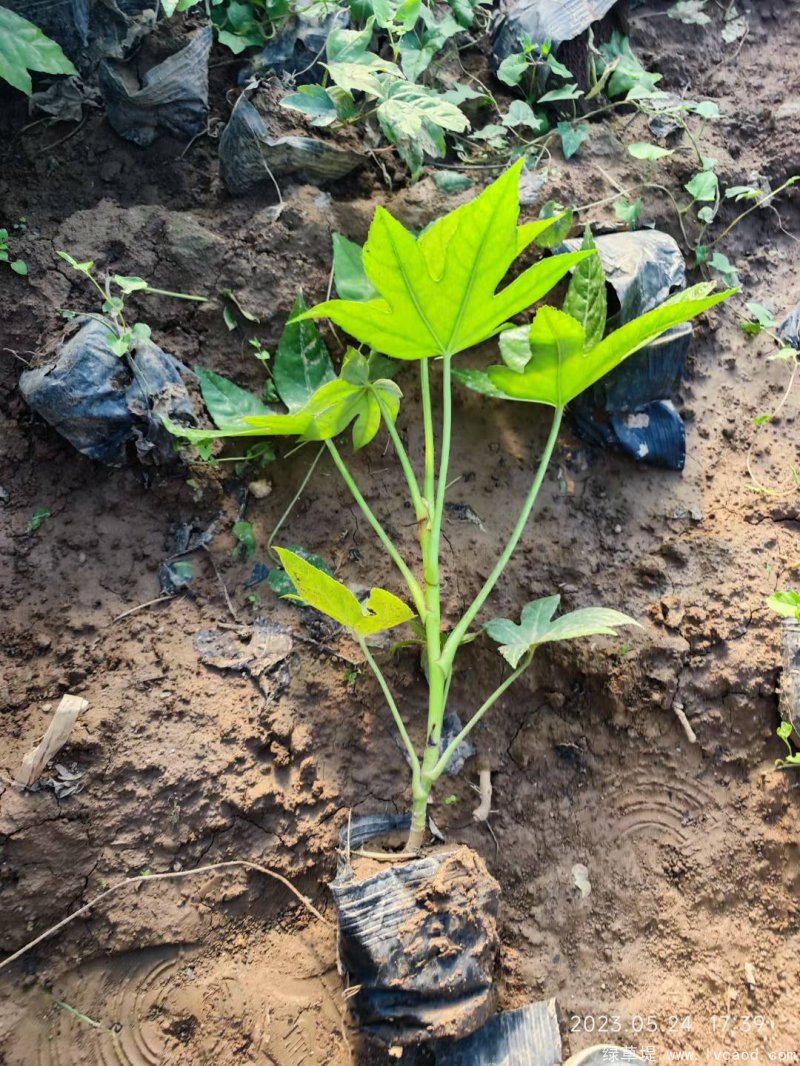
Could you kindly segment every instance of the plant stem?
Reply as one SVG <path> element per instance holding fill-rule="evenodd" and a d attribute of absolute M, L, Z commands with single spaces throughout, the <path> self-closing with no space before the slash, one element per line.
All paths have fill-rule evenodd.
<path fill-rule="evenodd" d="M 450 760 L 457 749 L 485 714 L 503 694 L 521 675 L 529 666 L 533 657 L 532 649 L 526 656 L 522 664 L 517 667 L 498 687 L 486 700 L 452 741 L 441 755 L 434 769 L 434 774 L 437 779 L 445 771 Z"/>
<path fill-rule="evenodd" d="M 550 431 L 534 480 L 510 539 L 492 571 L 471 605 L 451 633 L 446 642 L 441 657 L 442 666 L 447 672 L 451 667 L 457 650 L 464 636 L 498 581 L 510 559 L 522 535 L 544 479 L 557 439 L 564 411 L 564 407 L 557 407 L 554 413 Z"/>
<path fill-rule="evenodd" d="M 341 476 L 368 522 L 402 575 L 411 595 L 420 618 L 425 621 L 427 610 L 425 599 L 419 583 L 410 570 L 392 541 L 363 497 L 332 440 L 326 440 L 326 445 Z"/>
<path fill-rule="evenodd" d="M 318 451 L 301 484 L 288 506 L 273 529 L 267 541 L 267 551 L 274 555 L 272 547 L 275 538 L 298 501 L 308 484 L 325 449 L 323 445 Z"/>
<path fill-rule="evenodd" d="M 396 703 L 386 680 L 384 676 L 370 652 L 363 637 L 359 634 L 357 637 L 360 649 L 377 680 L 389 707 L 411 763 L 412 771 L 412 788 L 416 787 L 420 773 L 420 766 L 418 758 Z"/>
<path fill-rule="evenodd" d="M 428 508 L 421 494 L 418 482 L 409 458 L 393 420 L 386 407 L 385 402 L 377 391 L 374 394 L 377 400 L 386 427 L 393 444 L 405 476 L 418 522 L 427 519 Z"/>
<path fill-rule="evenodd" d="M 148 285 L 146 289 L 134 291 L 143 291 L 147 293 L 163 295 L 176 298 L 200 302 L 208 302 L 208 297 L 165 290 Z"/>
<path fill-rule="evenodd" d="M 421 359 L 420 368 L 425 447 L 425 460 L 423 492 L 431 513 L 434 505 L 435 485 L 435 445 L 433 429 L 431 395 L 430 388 L 429 359 Z"/>

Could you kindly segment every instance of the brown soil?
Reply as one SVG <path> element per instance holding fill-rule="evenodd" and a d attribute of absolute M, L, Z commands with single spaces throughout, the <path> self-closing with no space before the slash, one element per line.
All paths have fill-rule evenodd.
<path fill-rule="evenodd" d="M 59 761 L 84 775 L 82 792 L 63 799 L 0 785 L 0 946 L 11 951 L 116 881 L 144 871 L 176 871 L 233 858 L 263 863 L 287 875 L 329 915 L 337 831 L 352 813 L 405 809 L 407 772 L 375 683 L 344 668 L 359 650 L 260 587 L 261 605 L 248 602 L 250 565 L 231 556 L 242 491 L 230 467 L 145 478 L 139 469 L 109 470 L 84 459 L 30 413 L 15 388 L 20 369 L 60 331 L 59 307 L 90 308 L 90 294 L 54 255 L 57 248 L 170 289 L 215 294 L 227 287 L 263 322 L 258 334 L 273 347 L 299 284 L 315 299 L 327 291 L 331 229 L 361 240 L 377 201 L 417 228 L 453 204 L 426 179 L 390 194 L 368 168 L 326 190 L 286 184 L 278 220 L 269 194 L 233 201 L 221 188 L 213 139 L 185 147 L 162 139 L 144 152 L 118 139 L 95 112 L 71 138 L 40 126 L 8 138 L 0 187 L 4 226 L 25 215 L 29 227 L 14 249 L 31 267 L 28 281 L 0 270 L 1 482 L 9 497 L 0 507 L 3 702 L 0 772 L 9 781 L 66 690 L 90 701 Z M 687 467 L 679 476 L 589 449 L 565 430 L 533 524 L 491 607 L 512 616 L 526 600 L 560 590 L 568 607 L 601 601 L 645 622 L 626 647 L 607 641 L 575 643 L 553 653 L 495 709 L 474 740 L 494 768 L 493 835 L 472 823 L 474 763 L 439 787 L 431 813 L 445 834 L 476 847 L 501 885 L 499 999 L 505 1009 L 557 995 L 574 1049 L 609 1040 L 643 1049 L 658 1064 L 677 1052 L 800 1056 L 800 862 L 797 778 L 775 772 L 779 633 L 764 596 L 796 579 L 800 522 L 797 495 L 758 495 L 745 469 L 755 416 L 773 408 L 785 385 L 785 364 L 768 361 L 770 342 L 745 338 L 727 307 L 698 327 L 680 405 L 687 423 Z M 126 888 L 0 977 L 0 1061 L 9 1066 L 79 1063 L 342 1064 L 396 1061 L 348 1029 L 333 935 L 280 886 L 258 874 L 220 872 Z M 718 27 L 683 26 L 647 5 L 630 20 L 634 46 L 675 91 L 718 101 L 725 117 L 704 134 L 726 185 L 767 177 L 774 187 L 800 169 L 800 114 L 775 117 L 781 102 L 800 98 L 798 5 L 776 2 L 748 6 L 749 34 L 741 46 L 722 44 Z M 446 611 L 452 619 L 491 566 L 500 539 L 509 532 L 546 429 L 544 412 L 489 406 L 473 395 L 459 395 L 453 498 L 474 508 L 487 529 L 449 520 Z M 378 549 L 332 469 L 323 462 L 289 521 L 286 538 L 327 556 L 350 585 L 366 585 L 386 571 Z M 749 298 L 771 304 L 780 316 L 800 300 L 796 263 L 800 205 L 796 193 L 746 219 L 724 243 Z M 261 373 L 240 334 L 227 332 L 218 300 L 202 306 L 156 298 L 136 304 L 166 351 L 257 388 Z M 595 126 L 590 143 L 567 165 L 554 159 L 543 197 L 586 205 L 640 180 L 648 167 L 629 158 L 620 143 L 649 137 L 625 115 Z M 293 633 L 292 653 L 258 680 L 201 665 L 192 639 L 198 631 L 233 622 L 221 583 L 241 624 L 265 615 Z M 195 553 L 196 593 L 118 616 L 159 596 L 157 572 L 183 522 L 203 527 L 222 514 L 210 551 Z M 354 464 L 365 491 L 408 551 L 413 551 L 413 519 L 396 492 L 396 470 L 378 440 Z M 247 505 L 261 551 L 313 458 L 306 450 L 268 469 L 274 492 Z M 780 420 L 761 432 L 753 462 L 761 479 L 784 483 L 798 444 L 796 394 Z M 497 654 L 474 644 L 463 653 L 452 704 L 465 717 L 502 676 Z M 424 681 L 411 656 L 386 667 L 418 738 L 423 723 Z M 414 376 L 405 374 L 403 430 L 418 455 Z M 668 200 L 647 193 L 645 218 L 679 237 Z M 691 173 L 688 158 L 677 153 L 659 173 L 676 192 Z M 213 100 L 212 130 L 228 115 L 232 72 Z M 24 107 L 9 97 L 2 122 L 9 132 L 25 125 Z M 592 893 L 584 899 L 572 880 L 576 862 L 588 867 Z M 699 741 L 690 745 L 673 711 L 682 704 Z M 40 505 L 53 513 L 34 535 L 24 529 Z M 608 204 L 589 213 L 599 223 L 614 221 Z"/>

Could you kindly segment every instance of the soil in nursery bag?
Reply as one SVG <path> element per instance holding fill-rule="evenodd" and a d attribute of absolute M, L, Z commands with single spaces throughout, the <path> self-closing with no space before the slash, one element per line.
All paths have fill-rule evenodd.
<path fill-rule="evenodd" d="M 371 1033 L 393 1044 L 417 1043 L 436 1038 L 464 1036 L 476 1030 L 494 1010 L 492 986 L 499 945 L 496 922 L 501 889 L 481 858 L 468 847 L 440 848 L 415 860 L 391 862 L 364 857 L 380 849 L 380 838 L 371 836 L 368 852 L 341 862 L 332 889 L 339 925 L 339 959 L 351 985 L 359 987 L 349 1003 L 357 1021 Z M 408 824 L 407 819 L 377 817 L 365 820 L 382 832 Z"/>

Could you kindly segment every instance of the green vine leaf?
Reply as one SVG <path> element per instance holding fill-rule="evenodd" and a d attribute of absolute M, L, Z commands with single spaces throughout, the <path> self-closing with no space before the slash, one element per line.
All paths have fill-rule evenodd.
<path fill-rule="evenodd" d="M 245 416 L 274 416 L 273 412 L 255 396 L 221 375 L 198 367 L 196 371 L 204 403 L 213 422 L 220 429 L 232 429 L 247 430 L 247 424 L 244 420 Z"/>
<path fill-rule="evenodd" d="M 640 626 L 634 619 L 618 611 L 605 608 L 593 607 L 576 610 L 553 620 L 553 616 L 558 608 L 561 597 L 556 595 L 534 601 L 523 607 L 519 625 L 508 619 L 495 619 L 485 623 L 484 628 L 488 636 L 500 645 L 499 652 L 513 668 L 517 667 L 523 656 L 543 643 L 574 639 L 595 635 L 616 635 L 616 627 L 624 625 Z"/>
<path fill-rule="evenodd" d="M 33 87 L 30 70 L 54 74 L 77 75 L 78 71 L 56 42 L 45 35 L 38 26 L 5 7 L 0 7 L 0 78 L 30 97 Z"/>
<path fill-rule="evenodd" d="M 328 317 L 362 343 L 395 358 L 409 360 L 456 354 L 496 334 L 509 318 L 541 298 L 570 269 L 593 252 L 580 251 L 551 257 L 530 267 L 497 293 L 497 288 L 520 253 L 556 220 L 545 219 L 518 226 L 520 161 L 471 202 L 462 205 L 429 226 L 416 238 L 383 208 L 377 208 L 363 252 L 364 270 L 381 298 L 366 301 L 332 300 L 318 305 L 298 318 Z"/>
<path fill-rule="evenodd" d="M 607 292 L 604 272 L 599 255 L 594 255 L 581 262 L 574 270 L 562 308 L 564 312 L 581 324 L 585 336 L 584 347 L 588 349 L 593 347 L 601 341 L 605 330 L 607 314 Z M 584 233 L 582 248 L 586 250 L 595 250 L 596 246 L 590 228 L 587 224 Z"/>
<path fill-rule="evenodd" d="M 363 637 L 395 627 L 414 618 L 414 612 L 402 600 L 385 590 L 373 587 L 365 604 L 361 604 L 353 593 L 343 584 L 288 549 L 276 548 L 285 571 L 297 591 L 284 598 L 302 600 L 307 604 Z"/>
<path fill-rule="evenodd" d="M 768 606 L 784 618 L 800 619 L 800 592 L 787 590 L 774 593 L 766 601 Z"/>
<path fill-rule="evenodd" d="M 326 345 L 315 324 L 307 321 L 297 321 L 297 316 L 307 309 L 301 290 L 295 299 L 289 319 L 280 338 L 273 365 L 273 378 L 279 397 L 291 412 L 298 411 L 305 405 L 320 386 L 335 379 L 335 371 Z"/>

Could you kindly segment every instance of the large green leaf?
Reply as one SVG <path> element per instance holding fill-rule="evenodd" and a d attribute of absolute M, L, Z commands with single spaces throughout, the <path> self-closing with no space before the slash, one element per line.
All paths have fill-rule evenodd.
<path fill-rule="evenodd" d="M 319 387 L 335 378 L 335 371 L 327 348 L 314 322 L 296 320 L 298 316 L 307 309 L 301 290 L 295 300 L 290 317 L 280 338 L 272 370 L 274 382 L 279 396 L 291 413 L 300 410 Z"/>
<path fill-rule="evenodd" d="M 521 373 L 506 366 L 491 366 L 488 371 L 491 382 L 511 399 L 563 407 L 632 354 L 653 341 L 668 329 L 689 320 L 724 300 L 739 290 L 732 289 L 712 294 L 708 284 L 702 283 L 678 294 L 657 308 L 625 324 L 588 350 L 583 349 L 585 337 L 582 325 L 569 315 L 550 306 L 539 309 L 530 328 L 531 360 Z"/>
<path fill-rule="evenodd" d="M 516 258 L 554 219 L 540 220 L 518 227 L 520 161 L 472 201 L 455 209 L 428 227 L 419 237 L 415 237 L 381 207 L 377 208 L 363 252 L 364 271 L 381 298 L 366 301 L 330 300 L 315 307 L 301 317 L 328 317 L 364 344 L 395 358 L 410 360 L 457 353 L 494 335 L 510 317 L 531 305 L 547 293 L 567 271 L 593 252 L 582 251 L 551 257 L 531 266 L 499 292 L 495 292 Z"/>
<path fill-rule="evenodd" d="M 46 36 L 38 26 L 5 7 L 0 7 L 0 77 L 30 97 L 33 88 L 29 70 L 39 71 L 51 74 L 78 74 L 77 70 L 56 42 Z"/>
<path fill-rule="evenodd" d="M 519 625 L 508 619 L 495 619 L 485 623 L 484 628 L 490 637 L 501 645 L 498 651 L 514 669 L 526 653 L 544 643 L 573 639 L 594 635 L 616 635 L 615 627 L 623 625 L 640 625 L 635 620 L 620 612 L 606 608 L 592 607 L 577 610 L 552 620 L 560 602 L 560 596 L 556 595 L 531 602 L 523 607 Z"/>
<path fill-rule="evenodd" d="M 569 286 L 562 308 L 564 312 L 568 314 L 581 324 L 585 335 L 584 345 L 587 349 L 592 348 L 602 340 L 607 318 L 607 293 L 604 273 L 599 254 L 586 259 L 575 268 Z M 595 249 L 595 243 L 590 228 L 587 224 L 584 233 L 582 248 L 587 249 Z"/>
<path fill-rule="evenodd" d="M 285 597 L 300 600 L 362 636 L 366 636 L 392 628 L 413 618 L 415 613 L 402 600 L 385 590 L 373 587 L 364 606 L 347 587 L 293 552 L 286 549 L 276 548 L 286 573 L 297 590 L 297 594 Z"/>
<path fill-rule="evenodd" d="M 247 430 L 247 423 L 243 421 L 244 416 L 275 416 L 270 408 L 255 396 L 222 376 L 199 367 L 196 372 L 200 385 L 202 396 L 211 419 L 218 428 Z"/>

